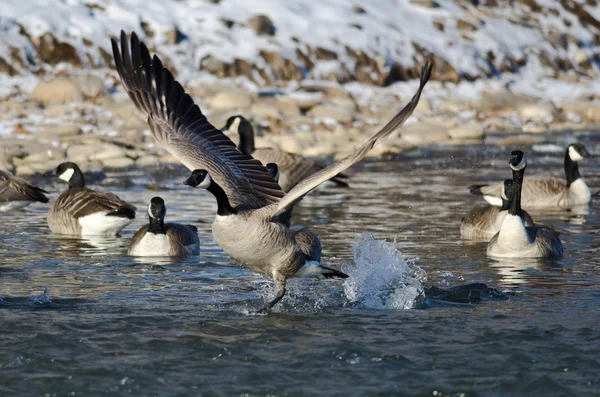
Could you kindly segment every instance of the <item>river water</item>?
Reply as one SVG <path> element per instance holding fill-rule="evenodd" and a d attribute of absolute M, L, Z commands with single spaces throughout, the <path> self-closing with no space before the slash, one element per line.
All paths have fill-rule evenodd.
<path fill-rule="evenodd" d="M 324 248 L 323 262 L 349 272 L 349 280 L 292 280 L 288 294 L 271 316 L 249 314 L 272 296 L 273 286 L 231 261 L 212 241 L 209 227 L 217 207 L 208 193 L 181 185 L 188 172 L 182 168 L 107 173 L 107 177 L 89 186 L 110 190 L 138 206 L 138 219 L 117 238 L 91 240 L 66 238 L 50 234 L 45 219 L 48 207 L 33 204 L 25 211 L 0 215 L 0 396 L 173 396 L 375 396 L 408 395 L 415 396 L 600 395 L 600 262 L 598 255 L 600 221 L 596 205 L 578 212 L 531 213 L 535 220 L 560 230 L 566 257 L 557 262 L 525 260 L 497 261 L 485 257 L 485 244 L 461 241 L 459 231 L 461 216 L 482 200 L 468 193 L 469 184 L 510 178 L 507 160 L 509 149 L 472 145 L 458 147 L 444 146 L 409 151 L 393 159 L 367 162 L 352 169 L 351 190 L 327 186 L 310 195 L 295 209 L 294 224 L 311 228 L 321 235 Z M 185 260 L 135 259 L 125 255 L 130 236 L 147 220 L 144 211 L 151 196 L 163 196 L 168 206 L 167 220 L 198 225 L 202 243 L 202 256 Z M 525 148 L 529 161 L 528 173 L 562 175 L 563 147 L 576 136 L 548 136 L 552 144 Z M 425 289 L 433 287 L 444 289 L 483 282 L 474 287 L 475 292 L 445 300 Z M 591 187 L 600 187 L 600 164 L 593 158 L 581 165 L 581 173 Z M 579 138 L 591 152 L 600 153 L 600 134 L 580 133 Z M 54 199 L 66 186 L 54 182 L 48 185 Z"/>

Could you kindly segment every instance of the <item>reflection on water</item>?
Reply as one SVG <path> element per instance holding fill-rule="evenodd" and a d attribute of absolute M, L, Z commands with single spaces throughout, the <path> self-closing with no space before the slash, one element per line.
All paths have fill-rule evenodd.
<path fill-rule="evenodd" d="M 310 228 L 322 237 L 324 263 L 353 272 L 348 282 L 315 279 L 293 280 L 277 312 L 269 316 L 248 315 L 273 295 L 272 285 L 233 262 L 213 243 L 210 227 L 217 205 L 205 191 L 187 188 L 180 183 L 188 172 L 179 166 L 147 173 L 134 170 L 108 176 L 95 187 L 107 188 L 142 209 L 151 197 L 159 195 L 165 199 L 171 221 L 197 225 L 201 240 L 201 256 L 193 258 L 131 258 L 126 255 L 130 237 L 148 220 L 143 212 L 119 237 L 81 239 L 50 234 L 46 224 L 47 206 L 33 205 L 23 212 L 2 214 L 0 238 L 0 395 L 316 395 L 577 395 L 592 395 L 600 389 L 600 347 L 597 343 L 600 267 L 597 253 L 600 225 L 596 207 L 553 213 L 531 213 L 536 222 L 560 230 L 566 257 L 556 262 L 487 259 L 485 244 L 460 240 L 460 218 L 481 200 L 468 193 L 470 183 L 505 179 L 507 149 L 474 146 L 413 150 L 392 161 L 371 162 L 353 169 L 350 189 L 324 188 L 306 197 L 295 209 L 294 224 Z M 532 152 L 528 174 L 545 173 L 562 176 L 562 154 Z M 590 160 L 579 169 L 594 192 L 600 184 L 600 165 Z M 359 237 L 367 231 L 374 236 L 367 245 Z M 418 300 L 424 290 L 430 304 Z M 54 185 L 49 190 L 59 192 L 64 186 Z M 417 306 L 422 310 L 400 310 Z"/>

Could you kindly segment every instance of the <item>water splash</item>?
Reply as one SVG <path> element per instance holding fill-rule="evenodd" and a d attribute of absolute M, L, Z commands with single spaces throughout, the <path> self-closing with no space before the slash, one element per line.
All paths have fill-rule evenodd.
<path fill-rule="evenodd" d="M 427 276 L 424 270 L 404 258 L 402 254 L 396 247 L 394 242 L 387 242 L 383 240 L 377 240 L 369 233 L 364 233 L 352 248 L 354 259 L 354 264 L 343 265 L 342 270 L 350 276 L 343 284 L 345 295 L 349 301 L 365 308 L 380 309 L 407 309 L 424 306 L 425 301 L 424 286 Z"/>

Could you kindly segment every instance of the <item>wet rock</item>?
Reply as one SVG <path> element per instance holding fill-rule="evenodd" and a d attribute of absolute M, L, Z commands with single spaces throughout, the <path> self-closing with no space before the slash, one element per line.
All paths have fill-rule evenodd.
<path fill-rule="evenodd" d="M 212 98 L 210 102 L 210 107 L 215 110 L 234 109 L 245 109 L 250 107 L 252 103 L 252 98 L 250 94 L 244 92 L 236 91 L 226 91 L 219 93 Z"/>
<path fill-rule="evenodd" d="M 268 16 L 264 15 L 256 15 L 248 20 L 248 26 L 258 35 L 267 35 L 271 36 L 275 35 L 275 27 L 272 21 Z"/>
<path fill-rule="evenodd" d="M 353 121 L 353 116 L 352 112 L 347 109 L 338 106 L 332 105 L 318 105 L 311 109 L 310 114 L 313 118 L 320 119 L 332 119 L 340 123 L 346 124 Z"/>
<path fill-rule="evenodd" d="M 543 133 L 547 131 L 547 128 L 543 125 L 532 123 L 529 122 L 522 126 L 522 131 L 526 133 Z"/>
<path fill-rule="evenodd" d="M 478 123 L 474 122 L 470 122 L 450 129 L 448 132 L 449 136 L 453 139 L 459 140 L 474 139 L 481 139 L 485 137 L 484 132 L 482 126 Z"/>
<path fill-rule="evenodd" d="M 75 84 L 84 95 L 89 98 L 94 98 L 106 92 L 106 88 L 102 79 L 94 75 L 90 74 L 82 74 L 71 77 L 71 81 Z"/>
<path fill-rule="evenodd" d="M 39 83 L 35 90 L 29 95 L 30 99 L 34 100 L 46 105 L 57 103 L 77 102 L 83 100 L 83 94 L 76 84 L 69 80 L 60 78 L 52 81 Z"/>
<path fill-rule="evenodd" d="M 524 122 L 532 121 L 533 122 L 547 122 L 551 121 L 552 117 L 552 109 L 550 106 L 539 104 L 522 104 L 518 106 L 517 113 L 520 119 Z"/>
<path fill-rule="evenodd" d="M 154 166 L 160 163 L 160 158 L 154 155 L 147 155 L 141 157 L 136 160 L 136 165 L 143 167 L 148 166 Z"/>
<path fill-rule="evenodd" d="M 132 166 L 136 163 L 133 159 L 126 157 L 123 157 L 119 158 L 109 158 L 101 160 L 102 165 L 107 168 L 123 168 Z"/>

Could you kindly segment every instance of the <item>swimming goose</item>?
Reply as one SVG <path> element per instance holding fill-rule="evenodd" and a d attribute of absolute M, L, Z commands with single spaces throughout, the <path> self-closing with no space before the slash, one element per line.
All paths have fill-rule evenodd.
<path fill-rule="evenodd" d="M 480 241 L 489 241 L 499 230 L 507 214 L 510 204 L 510 199 L 513 195 L 513 183 L 511 179 L 505 179 L 502 194 L 502 206 L 500 207 L 489 205 L 474 208 L 465 215 L 461 222 L 461 237 L 464 239 Z M 526 226 L 533 226 L 534 222 L 530 216 L 526 211 L 522 211 L 522 215 Z"/>
<path fill-rule="evenodd" d="M 513 196 L 506 216 L 499 231 L 490 241 L 487 248 L 487 255 L 491 257 L 510 258 L 534 258 L 557 259 L 563 257 L 563 246 L 559 237 L 559 233 L 548 227 L 540 226 L 527 227 L 524 223 L 521 205 L 521 192 L 524 174 L 527 164 L 525 156 L 521 150 L 512 151 L 509 162 L 513 175 Z"/>
<path fill-rule="evenodd" d="M 229 118 L 222 130 L 235 132 L 239 133 L 240 141 L 239 139 L 238 150 L 243 153 L 250 155 L 261 162 L 264 166 L 268 163 L 276 163 L 280 168 L 281 176 L 279 184 L 284 191 L 287 192 L 303 179 L 312 174 L 324 168 L 324 166 L 313 160 L 304 157 L 298 154 L 291 153 L 275 148 L 255 148 L 254 139 L 254 133 L 252 125 L 242 115 L 236 115 Z M 348 184 L 343 180 L 348 177 L 343 174 L 339 174 L 330 179 L 338 186 L 343 187 L 348 187 Z"/>
<path fill-rule="evenodd" d="M 0 164 L 0 212 L 7 212 L 13 210 L 21 209 L 35 202 L 48 203 L 49 199 L 43 194 L 48 192 L 29 183 L 21 178 L 15 176 L 8 172 L 1 161 Z"/>
<path fill-rule="evenodd" d="M 117 234 L 135 218 L 136 207 L 127 203 L 112 193 L 88 189 L 84 185 L 84 177 L 80 169 L 75 163 L 66 162 L 60 164 L 55 170 L 51 171 L 46 175 L 56 175 L 62 180 L 68 182 L 69 186 L 68 190 L 61 194 L 54 203 L 48 215 L 48 223 L 52 233 L 72 235 L 98 235 L 105 236 Z"/>
<path fill-rule="evenodd" d="M 582 144 L 575 143 L 568 146 L 565 153 L 564 165 L 566 180 L 553 177 L 536 176 L 527 178 L 523 185 L 522 200 L 522 205 L 524 209 L 547 208 L 568 209 L 576 206 L 590 204 L 591 194 L 589 188 L 580 176 L 577 163 L 590 155 Z M 501 206 L 500 192 L 502 188 L 502 183 L 489 185 L 471 185 L 470 190 L 472 194 L 482 194 L 491 205 Z"/>
<path fill-rule="evenodd" d="M 198 235 L 198 230 L 195 226 L 170 223 L 164 223 L 164 218 L 167 210 L 164 201 L 161 197 L 153 197 L 148 207 L 149 224 L 145 225 L 136 232 L 132 238 L 128 254 L 132 256 L 166 256 L 177 257 L 198 255 L 200 251 L 200 243 Z"/>
<path fill-rule="evenodd" d="M 212 224 L 213 237 L 219 246 L 231 257 L 253 271 L 274 280 L 276 287 L 276 296 L 260 311 L 267 312 L 285 295 L 287 278 L 296 277 L 321 276 L 347 278 L 346 274 L 311 259 L 299 248 L 292 230 L 280 220 L 288 218 L 292 207 L 307 194 L 363 158 L 379 141 L 387 137 L 411 115 L 419 100 L 421 92 L 430 76 L 432 65 L 428 62 L 423 68 L 419 88 L 412 100 L 385 126 L 352 154 L 311 175 L 300 182 L 285 195 L 262 164 L 248 155 L 240 152 L 224 134 L 211 125 L 198 107 L 156 56 L 151 58 L 147 47 L 132 33 L 130 43 L 125 33 L 121 31 L 120 46 L 113 38 L 112 45 L 116 68 L 125 89 L 138 109 L 147 115 L 150 128 L 156 141 L 193 172 L 185 182 L 190 186 L 207 189 L 217 200 L 217 213 Z"/>

